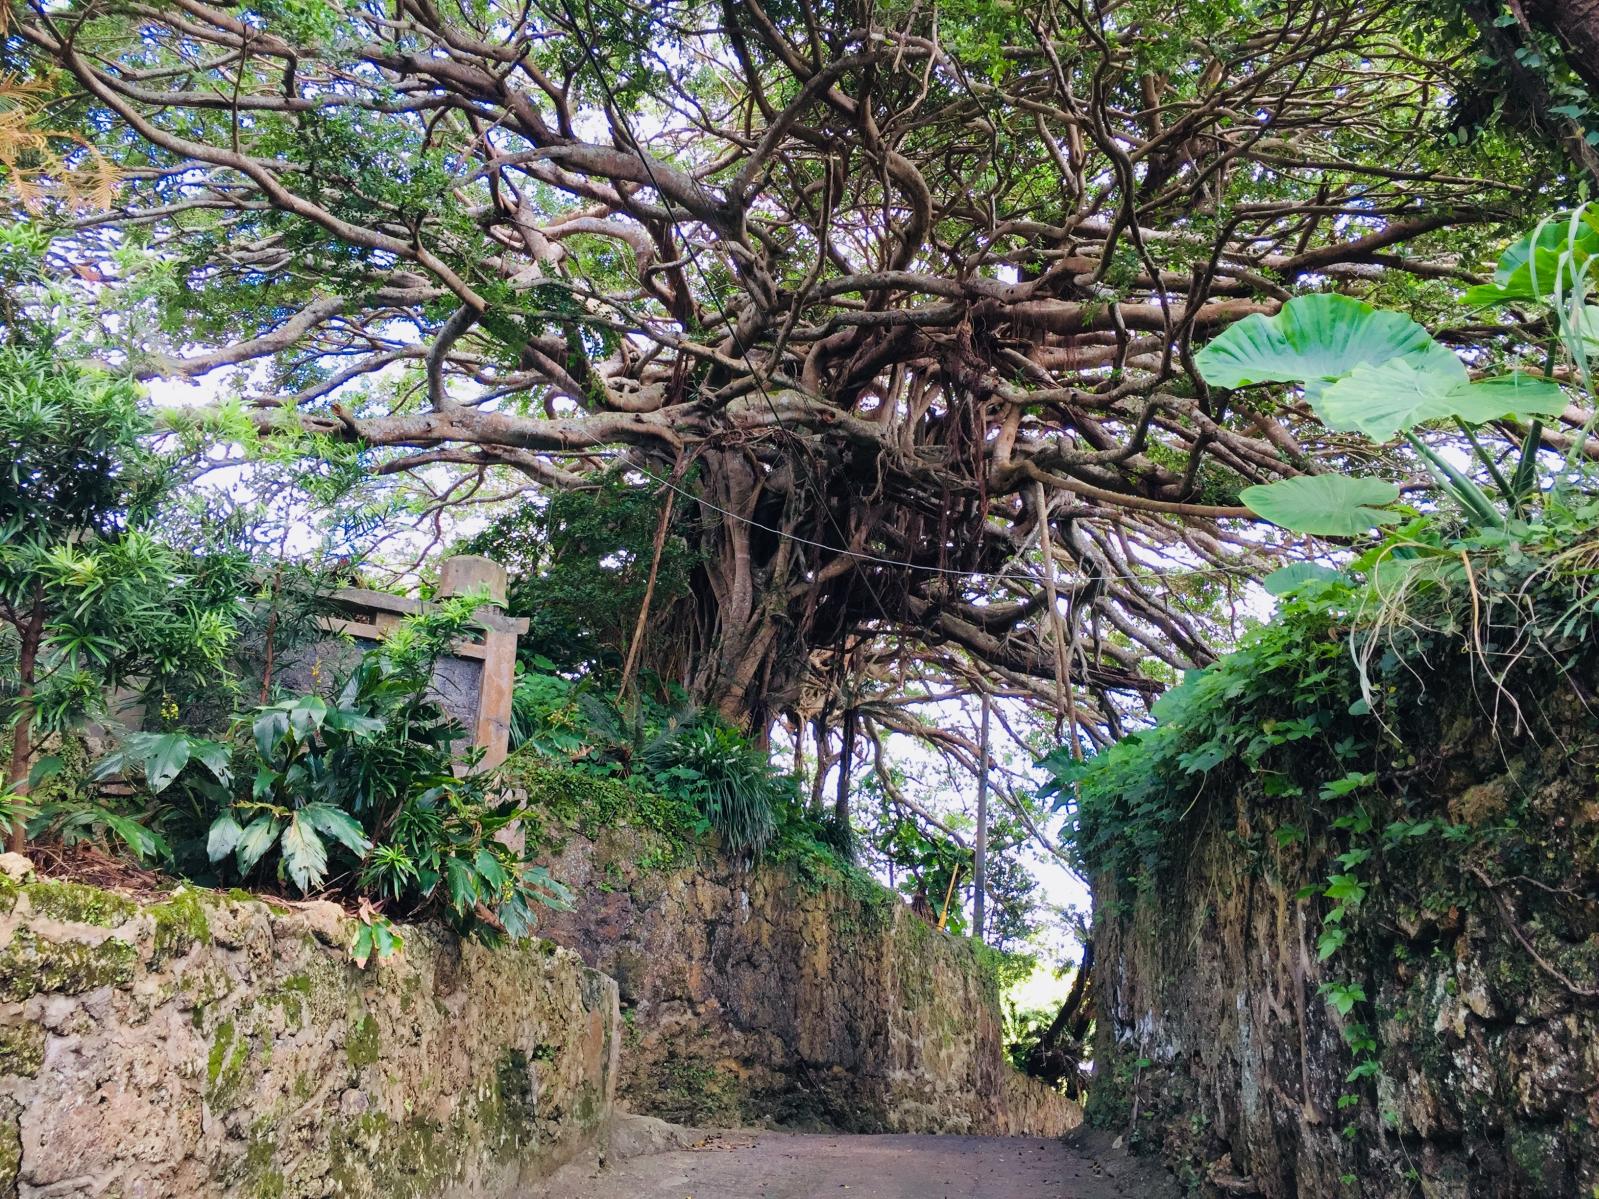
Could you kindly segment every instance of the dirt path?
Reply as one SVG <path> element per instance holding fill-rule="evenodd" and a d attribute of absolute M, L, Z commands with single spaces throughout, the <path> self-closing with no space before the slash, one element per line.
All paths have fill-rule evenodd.
<path fill-rule="evenodd" d="M 837 1196 L 841 1199 L 1153 1199 L 1168 1194 L 1169 1175 L 1118 1154 L 1071 1147 L 1060 1141 L 1029 1138 L 893 1135 L 865 1136 L 732 1133 L 710 1137 L 699 1147 L 636 1157 L 578 1179 L 562 1179 L 559 1199 L 816 1199 Z"/>

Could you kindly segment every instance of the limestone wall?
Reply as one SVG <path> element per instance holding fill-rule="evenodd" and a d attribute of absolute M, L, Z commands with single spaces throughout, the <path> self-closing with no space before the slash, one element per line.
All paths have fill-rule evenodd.
<path fill-rule="evenodd" d="M 1202 1195 L 1255 1195 L 1273 1199 L 1590 1199 L 1599 1194 L 1599 785 L 1599 749 L 1591 712 L 1565 688 L 1549 688 L 1534 732 L 1517 738 L 1494 728 L 1463 685 L 1412 716 L 1403 729 L 1416 754 L 1403 779 L 1407 818 L 1446 821 L 1471 833 L 1469 850 L 1423 840 L 1385 871 L 1350 924 L 1350 943 L 1332 963 L 1319 960 L 1317 938 L 1328 903 L 1321 894 L 1343 841 L 1328 826 L 1331 813 L 1265 794 L 1255 780 L 1231 784 L 1194 810 L 1174 865 L 1141 894 L 1106 877 L 1096 885 L 1098 1029 L 1090 1117 L 1133 1141 L 1160 1149 Z M 1350 1080 L 1356 1061 L 1344 1034 L 1356 1020 L 1372 1026 L 1380 1075 Z M 1353 976 L 1368 1000 L 1342 1019 L 1320 992 L 1324 982 Z"/>
<path fill-rule="evenodd" d="M 615 983 L 548 942 L 491 950 L 425 928 L 404 928 L 405 953 L 364 972 L 347 963 L 347 920 L 329 903 L 275 909 L 265 903 L 181 890 L 163 902 L 140 903 L 97 889 L 52 881 L 14 882 L 0 875 L 0 1198 L 100 1196 L 268 1199 L 334 1196 L 376 1197 L 509 1196 L 596 1141 L 610 1113 L 617 1073 L 618 1021 Z"/>
<path fill-rule="evenodd" d="M 936 931 L 880 887 L 807 886 L 792 870 L 771 862 L 749 870 L 705 860 L 672 869 L 649 865 L 652 850 L 629 830 L 612 830 L 594 841 L 574 836 L 552 866 L 556 874 L 586 898 L 576 911 L 552 919 L 546 931 L 619 982 L 625 1028 L 619 1098 L 633 1110 L 687 1124 L 772 1123 L 863 1131 L 1059 1134 L 1080 1122 L 1079 1108 L 1063 1096 L 1013 1071 L 1004 1057 L 998 995 L 967 940 Z"/>

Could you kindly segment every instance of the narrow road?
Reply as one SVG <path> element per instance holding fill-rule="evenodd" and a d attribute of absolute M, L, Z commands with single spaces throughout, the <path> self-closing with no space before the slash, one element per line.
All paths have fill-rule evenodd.
<path fill-rule="evenodd" d="M 1030 1138 L 906 1135 L 812 1135 L 769 1133 L 731 1133 L 711 1137 L 702 1146 L 632 1158 L 576 1180 L 563 1179 L 560 1199 L 872 1199 L 1154 1199 L 1171 1193 L 1169 1176 L 1144 1162 L 1130 1160 L 1118 1153 L 1099 1153 L 1071 1147 L 1061 1141 Z"/>

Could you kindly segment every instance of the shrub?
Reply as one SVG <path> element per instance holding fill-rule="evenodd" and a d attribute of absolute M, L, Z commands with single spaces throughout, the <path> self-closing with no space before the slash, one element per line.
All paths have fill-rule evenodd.
<path fill-rule="evenodd" d="M 570 895 L 535 862 L 514 827 L 530 813 L 507 795 L 495 773 L 474 771 L 479 754 L 454 750 L 464 731 L 428 693 L 433 662 L 481 601 L 466 597 L 400 626 L 385 645 L 366 654 L 329 702 L 316 694 L 286 698 L 237 721 L 231 744 L 181 734 L 133 734 L 97 767 L 98 775 L 139 774 L 154 794 L 170 794 L 173 809 L 185 807 L 205 818 L 204 858 L 216 873 L 261 886 L 293 887 L 303 894 L 324 888 L 381 905 L 398 915 L 440 916 L 459 931 L 487 941 L 527 936 L 535 926 L 537 907 L 565 907 Z M 390 932 L 369 914 L 361 929 L 365 952 L 384 953 Z"/>

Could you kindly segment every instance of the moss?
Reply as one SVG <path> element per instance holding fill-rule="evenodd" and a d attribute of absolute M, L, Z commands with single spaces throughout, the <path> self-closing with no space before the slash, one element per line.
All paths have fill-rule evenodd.
<path fill-rule="evenodd" d="M 218 1025 L 208 1057 L 206 1102 L 216 1110 L 227 1107 L 243 1079 L 249 1056 L 250 1036 L 238 1030 L 232 1018 L 223 1021 Z"/>
<path fill-rule="evenodd" d="M 0 997 L 17 1003 L 40 993 L 80 994 L 100 987 L 125 985 L 133 979 L 138 954 L 135 946 L 111 937 L 97 945 L 74 941 L 60 942 L 43 938 L 31 929 L 22 927 L 0 953 Z"/>
<path fill-rule="evenodd" d="M 536 1115 L 536 1091 L 527 1055 L 518 1049 L 510 1049 L 497 1064 L 492 1099 L 484 1114 L 485 1130 L 491 1134 L 500 1147 L 507 1150 L 519 1148 L 531 1135 Z"/>
<path fill-rule="evenodd" d="M 352 1027 L 346 1042 L 346 1055 L 351 1066 L 358 1069 L 376 1062 L 380 1055 L 382 1040 L 378 1023 L 374 1016 L 368 1013 Z"/>
<path fill-rule="evenodd" d="M 122 896 L 98 888 L 72 882 L 44 881 L 25 885 L 21 890 L 27 895 L 33 912 L 41 916 L 66 922 L 86 924 L 109 928 L 115 927 L 133 918 L 139 912 L 136 904 Z"/>
<path fill-rule="evenodd" d="M 282 1172 L 275 1168 L 275 1151 L 270 1132 L 270 1120 L 262 1120 L 252 1131 L 252 1136 L 246 1152 L 244 1166 L 246 1182 L 246 1194 L 252 1199 L 285 1199 L 286 1181 Z"/>
<path fill-rule="evenodd" d="M 653 1093 L 651 1101 L 652 1112 L 672 1122 L 700 1126 L 723 1126 L 739 1122 L 739 1082 L 704 1059 L 671 1055 L 652 1072 L 647 1085 Z"/>
<path fill-rule="evenodd" d="M 154 922 L 153 949 L 151 960 L 152 967 L 185 954 L 196 944 L 210 944 L 211 936 L 208 918 L 199 896 L 191 888 L 183 887 L 175 891 L 170 901 L 150 906 L 148 911 Z"/>
<path fill-rule="evenodd" d="M 14 909 L 17 898 L 20 893 L 20 886 L 7 874 L 0 872 L 0 914 L 8 914 Z"/>
<path fill-rule="evenodd" d="M 446 1132 L 437 1125 L 417 1118 L 397 1122 L 380 1112 L 369 1112 L 346 1122 L 329 1139 L 330 1176 L 336 1195 L 377 1199 L 430 1199 L 440 1193 L 470 1149 L 481 1143 L 481 1131 L 459 1120 Z"/>
<path fill-rule="evenodd" d="M 21 1024 L 0 1026 L 0 1074 L 31 1078 L 36 1077 L 43 1061 L 46 1037 L 43 1027 L 30 1021 Z"/>
<path fill-rule="evenodd" d="M 276 1006 L 283 1010 L 286 1027 L 296 1030 L 305 1026 L 308 1008 L 312 993 L 312 981 L 309 974 L 294 974 L 285 979 L 274 988 L 263 995 L 260 1002 L 265 1006 Z"/>
<path fill-rule="evenodd" d="M 22 1148 L 17 1104 L 8 1100 L 0 1108 L 0 1196 L 8 1197 L 17 1195 L 17 1184 L 22 1158 Z"/>
<path fill-rule="evenodd" d="M 598 1088 L 592 1083 L 585 1082 L 579 1089 L 574 1101 L 573 1114 L 580 1127 L 586 1130 L 593 1130 L 600 1124 L 603 1114 L 603 1101 Z"/>

